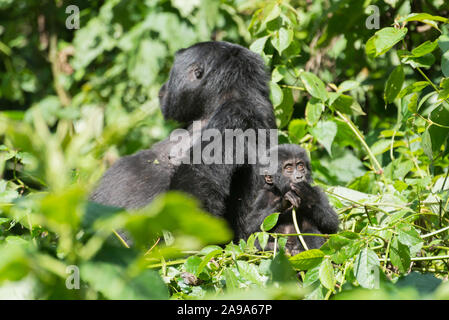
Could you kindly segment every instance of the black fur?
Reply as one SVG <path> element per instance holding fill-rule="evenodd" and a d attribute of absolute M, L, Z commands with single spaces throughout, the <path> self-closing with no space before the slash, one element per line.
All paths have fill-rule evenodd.
<path fill-rule="evenodd" d="M 284 233 L 295 233 L 291 212 L 294 206 L 296 212 L 297 220 L 301 233 L 329 234 L 337 232 L 339 223 L 338 216 L 329 204 L 327 197 L 318 186 L 312 187 L 312 181 L 310 162 L 305 150 L 297 145 L 286 144 L 277 146 L 278 152 L 278 170 L 274 176 L 266 178 L 270 183 L 266 182 L 259 192 L 254 202 L 252 212 L 246 216 L 244 235 L 247 237 L 258 230 L 264 219 L 269 215 L 276 212 L 280 213 L 278 224 L 269 232 Z M 301 160 L 304 164 L 304 169 L 294 177 L 286 177 L 283 173 L 283 164 L 294 159 Z M 292 255 L 304 250 L 297 236 L 289 236 L 286 248 Z M 325 242 L 324 238 L 316 236 L 303 236 L 309 249 L 318 248 Z M 273 243 L 268 244 L 268 249 L 272 249 Z"/>
<path fill-rule="evenodd" d="M 275 119 L 272 105 L 269 99 L 268 75 L 261 57 L 241 46 L 224 42 L 203 42 L 177 52 L 168 80 L 162 87 L 159 94 L 162 112 L 165 119 L 171 119 L 183 123 L 185 128 L 192 131 L 192 122 L 200 119 L 203 129 L 217 128 L 223 135 L 225 129 L 276 129 Z M 169 162 L 169 154 L 172 143 L 167 139 L 150 148 L 120 159 L 106 172 L 97 189 L 92 193 L 91 200 L 105 204 L 127 208 L 141 207 L 149 203 L 157 194 L 169 190 L 180 190 L 196 196 L 201 202 L 206 210 L 215 215 L 226 218 L 234 230 L 236 238 L 241 238 L 243 228 L 238 217 L 246 215 L 251 209 L 252 201 L 260 187 L 260 177 L 255 165 L 249 164 L 188 164 L 174 165 Z"/>

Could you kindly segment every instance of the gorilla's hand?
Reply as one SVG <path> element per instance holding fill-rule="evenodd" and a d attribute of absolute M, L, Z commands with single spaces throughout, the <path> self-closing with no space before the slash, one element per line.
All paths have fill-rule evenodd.
<path fill-rule="evenodd" d="M 287 210 L 294 208 L 299 208 L 300 204 L 301 204 L 301 200 L 300 198 L 294 191 L 290 190 L 284 195 L 283 200 L 282 206 L 284 210 L 284 212 Z"/>
<path fill-rule="evenodd" d="M 301 204 L 302 204 L 307 207 L 310 208 L 315 204 L 319 202 L 319 195 L 315 189 L 308 183 L 305 181 L 295 183 L 291 183 L 291 189 L 295 194 L 295 195 L 301 199 Z"/>

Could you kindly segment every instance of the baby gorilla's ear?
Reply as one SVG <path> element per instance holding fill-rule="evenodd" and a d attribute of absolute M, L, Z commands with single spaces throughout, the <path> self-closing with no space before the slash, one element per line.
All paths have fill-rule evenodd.
<path fill-rule="evenodd" d="M 266 173 L 265 178 L 265 182 L 270 185 L 274 184 L 273 183 L 273 180 L 271 175 L 267 175 Z"/>

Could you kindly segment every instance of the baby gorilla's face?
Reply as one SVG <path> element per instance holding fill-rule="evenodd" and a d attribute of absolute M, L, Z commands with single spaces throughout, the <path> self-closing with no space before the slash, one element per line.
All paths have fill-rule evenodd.
<path fill-rule="evenodd" d="M 294 158 L 286 160 L 283 164 L 282 173 L 282 175 L 291 183 L 297 183 L 303 181 L 305 181 L 307 176 L 307 169 L 305 164 L 303 160 L 298 158 Z"/>

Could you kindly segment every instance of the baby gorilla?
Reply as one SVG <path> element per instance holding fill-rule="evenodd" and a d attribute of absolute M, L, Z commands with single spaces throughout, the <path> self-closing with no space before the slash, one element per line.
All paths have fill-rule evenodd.
<path fill-rule="evenodd" d="M 264 219 L 269 215 L 276 212 L 280 212 L 278 223 L 271 232 L 289 234 L 296 233 L 291 215 L 293 207 L 296 211 L 297 221 L 301 233 L 329 234 L 337 232 L 339 223 L 338 216 L 329 204 L 327 197 L 320 188 L 311 186 L 312 181 L 310 162 L 305 150 L 297 145 L 291 144 L 277 145 L 278 157 L 278 170 L 274 176 L 266 175 L 264 187 L 260 190 L 254 203 L 252 211 L 248 216 L 245 224 L 247 237 L 258 230 Z M 305 250 L 297 236 L 288 236 L 286 248 L 289 253 L 293 255 Z M 315 236 L 303 236 L 308 249 L 320 248 L 325 241 L 323 237 Z M 274 243 L 269 241 L 267 250 L 273 249 Z"/>

